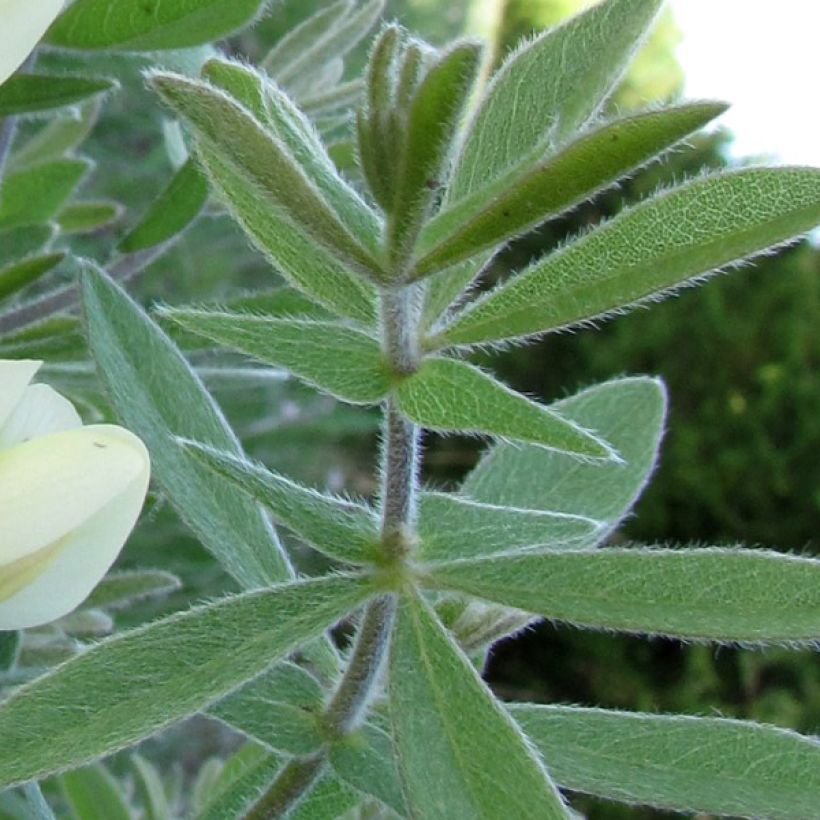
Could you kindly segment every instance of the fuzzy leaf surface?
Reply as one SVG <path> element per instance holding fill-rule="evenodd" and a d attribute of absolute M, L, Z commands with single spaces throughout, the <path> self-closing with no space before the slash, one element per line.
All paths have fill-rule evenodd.
<path fill-rule="evenodd" d="M 181 587 L 181 580 L 174 575 L 162 570 L 140 569 L 136 570 L 109 573 L 95 588 L 85 602 L 84 607 L 103 609 L 121 609 L 141 600 L 173 592 Z"/>
<path fill-rule="evenodd" d="M 0 86 L 0 117 L 28 114 L 72 105 L 112 90 L 117 86 L 116 82 L 106 79 L 70 76 L 28 74 L 16 73 Z"/>
<path fill-rule="evenodd" d="M 391 649 L 389 679 L 391 721 L 398 763 L 411 816 L 431 820 L 506 820 L 511 817 L 535 820 L 556 820 L 568 817 L 563 803 L 548 774 L 503 706 L 497 701 L 461 650 L 455 645 L 429 607 L 419 596 L 406 597 L 400 607 Z"/>
<path fill-rule="evenodd" d="M 596 539 L 603 523 L 580 516 L 484 504 L 453 493 L 426 492 L 421 495 L 419 521 L 419 557 L 427 561 L 445 561 L 459 558 L 480 557 L 544 547 L 554 548 L 582 545 Z"/>
<path fill-rule="evenodd" d="M 197 137 L 231 168 L 234 174 L 257 189 L 257 208 L 270 205 L 282 211 L 293 225 L 327 249 L 343 263 L 351 266 L 365 276 L 381 277 L 380 267 L 369 251 L 348 228 L 316 186 L 283 140 L 271 133 L 246 109 L 220 90 L 208 84 L 170 73 L 154 73 L 150 82 L 166 103 L 190 125 Z"/>
<path fill-rule="evenodd" d="M 296 319 L 271 318 L 249 314 L 234 314 L 182 309 L 165 309 L 162 314 L 189 330 L 269 364 L 286 369 L 308 383 L 345 401 L 364 404 L 378 402 L 389 392 L 390 384 L 380 346 L 374 338 L 360 331 L 340 324 Z"/>
<path fill-rule="evenodd" d="M 608 123 L 582 135 L 558 153 L 547 152 L 533 163 L 526 160 L 482 189 L 441 211 L 425 227 L 419 239 L 418 261 L 414 268 L 414 277 L 418 278 L 465 260 L 527 231 L 542 222 L 572 207 L 664 151 L 723 112 L 727 106 L 717 103 L 694 103 L 677 107 L 637 114 Z"/>
<path fill-rule="evenodd" d="M 185 449 L 196 459 L 268 508 L 276 522 L 288 528 L 316 549 L 337 560 L 355 564 L 366 564 L 370 562 L 373 550 L 379 539 L 378 521 L 372 510 L 361 505 L 321 493 L 268 470 L 261 466 L 192 442 L 185 442 Z"/>
<path fill-rule="evenodd" d="M 357 606 L 369 593 L 364 583 L 352 576 L 327 578 L 293 583 L 231 597 L 175 615 L 95 645 L 81 655 L 17 691 L 0 706 L 0 731 L 5 740 L 0 751 L 0 788 L 87 762 L 132 744 L 201 709 L 260 672 L 300 644 L 306 643 Z"/>
<path fill-rule="evenodd" d="M 560 26 L 545 32 L 513 53 L 494 76 L 470 126 L 454 175 L 448 199 L 453 202 L 481 188 L 514 165 L 539 145 L 560 145 L 594 115 L 618 80 L 662 4 L 662 0 L 605 0 Z"/>
<path fill-rule="evenodd" d="M 662 809 L 702 814 L 776 818 L 780 820 L 812 816 L 820 802 L 820 744 L 816 739 L 774 727 L 730 719 L 632 713 L 589 708 L 512 704 L 509 708 L 517 722 L 536 745 L 557 782 L 570 789 L 628 803 L 649 805 Z"/>
<path fill-rule="evenodd" d="M 44 249 L 51 241 L 55 234 L 55 226 L 47 224 L 40 224 L 8 229 L 0 231 L 0 266 L 5 266 Z"/>
<path fill-rule="evenodd" d="M 392 739 L 387 733 L 372 725 L 365 725 L 358 731 L 331 746 L 328 757 L 335 773 L 341 780 L 361 793 L 372 795 L 394 811 L 401 817 L 406 817 L 408 813 L 396 765 Z"/>
<path fill-rule="evenodd" d="M 675 550 L 615 547 L 604 550 L 543 551 L 535 555 L 501 557 L 454 562 L 429 568 L 433 584 L 556 620 L 593 628 L 729 643 L 755 644 L 816 642 L 820 636 L 820 561 L 760 550 L 717 548 Z"/>
<path fill-rule="evenodd" d="M 61 116 L 50 119 L 45 125 L 13 152 L 9 165 L 16 170 L 31 165 L 59 159 L 78 147 L 88 135 L 96 123 L 100 107 L 95 101 L 78 109 L 73 108 L 61 113 Z"/>
<path fill-rule="evenodd" d="M 56 215 L 92 166 L 86 159 L 61 159 L 33 166 L 8 174 L 4 180 L 2 198 L 0 202 L 0 229 L 47 222 Z"/>
<path fill-rule="evenodd" d="M 640 494 L 655 466 L 666 417 L 667 397 L 662 381 L 646 377 L 634 377 L 609 381 L 592 387 L 552 405 L 565 417 L 603 437 L 617 450 L 625 463 L 588 463 L 562 453 L 552 452 L 533 446 L 498 444 L 490 448 L 462 484 L 461 494 L 488 504 L 567 513 L 603 522 L 604 526 L 595 540 L 601 540 L 614 529 L 628 512 Z"/>
<path fill-rule="evenodd" d="M 785 167 L 747 169 L 701 178 L 665 192 L 619 214 L 608 223 L 534 264 L 464 310 L 431 346 L 436 347 L 527 336 L 578 324 L 644 301 L 811 230 L 820 220 L 820 169 Z"/>
<path fill-rule="evenodd" d="M 140 436 L 150 451 L 154 476 L 178 510 L 182 518 L 231 575 L 248 589 L 290 577 L 292 571 L 271 525 L 256 504 L 218 478 L 211 471 L 191 461 L 171 440 L 176 436 L 192 438 L 222 450 L 241 454 L 240 445 L 208 391 L 169 338 L 131 299 L 102 272 L 88 264 L 82 282 L 88 340 L 102 380 L 124 425 Z"/>
<path fill-rule="evenodd" d="M 5 299 L 33 283 L 52 270 L 65 258 L 65 252 L 56 252 L 39 256 L 32 256 L 0 268 L 0 300 Z"/>
<path fill-rule="evenodd" d="M 131 820 L 132 816 L 124 792 L 110 772 L 101 763 L 64 773 L 59 779 L 60 788 L 72 811 L 72 816 L 86 820 Z"/>
<path fill-rule="evenodd" d="M 304 293 L 314 301 L 339 315 L 353 319 L 365 325 L 373 325 L 376 314 L 376 295 L 373 287 L 356 276 L 330 253 L 297 228 L 275 207 L 262 207 L 258 190 L 252 182 L 238 175 L 212 151 L 200 145 L 198 151 L 204 167 L 213 185 L 235 218 L 256 246 L 291 285 Z"/>
<path fill-rule="evenodd" d="M 124 253 L 130 253 L 160 245 L 178 235 L 195 220 L 206 204 L 208 196 L 208 186 L 207 181 L 193 159 L 189 159 L 177 170 L 169 183 L 136 225 L 120 243 L 119 250 Z"/>
<path fill-rule="evenodd" d="M 150 51 L 187 48 L 220 39 L 251 22 L 262 6 L 261 0 L 147 0 L 136 4 L 131 0 L 76 0 L 57 20 L 46 35 L 45 42 L 55 46 L 83 50 L 112 49 L 131 51 Z"/>
<path fill-rule="evenodd" d="M 427 360 L 417 372 L 400 383 L 397 392 L 398 406 L 407 418 L 429 429 L 489 435 L 533 443 L 547 448 L 595 459 L 617 458 L 609 446 L 592 434 L 547 408 L 510 389 L 476 367 L 453 359 L 435 358 Z"/>

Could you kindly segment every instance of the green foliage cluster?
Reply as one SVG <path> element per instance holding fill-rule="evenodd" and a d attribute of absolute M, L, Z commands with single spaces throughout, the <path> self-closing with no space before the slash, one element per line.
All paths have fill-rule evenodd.
<path fill-rule="evenodd" d="M 33 636 L 3 638 L 0 768 L 1 810 L 52 815 L 34 780 L 55 776 L 52 803 L 81 820 L 104 808 L 105 817 L 275 817 L 568 818 L 574 815 L 560 789 L 670 810 L 771 817 L 811 816 L 820 798 L 816 739 L 752 722 L 502 702 L 480 676 L 492 643 L 541 616 L 587 629 L 730 645 L 811 647 L 819 636 L 820 561 L 768 551 L 720 547 L 680 549 L 634 544 L 602 547 L 631 509 L 655 466 L 668 403 L 663 382 L 647 376 L 609 380 L 551 405 L 540 404 L 465 360 L 472 349 L 521 341 L 621 313 L 811 230 L 820 218 L 820 173 L 808 168 L 751 168 L 697 178 L 653 195 L 525 266 L 481 296 L 470 296 L 492 258 L 535 225 L 569 211 L 680 142 L 722 111 L 718 104 L 687 104 L 602 120 L 600 112 L 662 3 L 644 0 L 607 0 L 516 51 L 484 87 L 481 44 L 465 38 L 438 50 L 391 24 L 376 36 L 363 80 L 345 79 L 345 59 L 374 27 L 383 4 L 337 0 L 282 36 L 255 67 L 206 48 L 150 70 L 147 82 L 178 121 L 174 177 L 101 264 L 75 257 L 71 229 L 103 224 L 116 205 L 64 212 L 88 164 L 72 156 L 90 127 L 59 116 L 11 155 L 0 220 L 22 250 L 0 272 L 9 304 L 0 315 L 3 355 L 35 355 L 45 348 L 87 345 L 108 400 L 93 400 L 140 435 L 151 451 L 158 490 L 241 590 L 127 630 L 89 646 L 71 645 L 77 630 L 112 631 L 108 610 L 175 588 L 174 576 L 143 572 L 109 577 L 76 617 L 41 644 L 71 656 L 50 671 L 23 658 Z M 344 403 L 380 408 L 383 420 L 380 491 L 374 503 L 322 492 L 252 461 L 201 378 L 201 357 L 219 347 L 242 355 L 240 371 L 275 368 Z M 288 286 L 213 304 L 144 311 L 119 285 L 166 251 L 207 207 L 227 211 Z M 198 47 L 254 21 L 260 2 L 169 0 L 135 13 L 126 3 L 76 0 L 58 20 L 45 41 L 66 49 L 144 51 Z M 247 740 L 226 763 L 203 767 L 188 798 L 141 755 L 128 758 L 119 780 L 98 761 L 193 715 L 206 715 Z M 455 493 L 430 492 L 419 481 L 422 430 L 484 436 L 492 445 Z M 326 557 L 332 569 L 309 577 L 300 574 L 271 520 Z M 31 265 L 55 240 L 80 280 L 38 284 Z M 34 98 L 11 87 L 6 114 L 26 115 Z M 345 621 L 356 629 L 350 646 L 341 650 L 329 631 Z M 65 88 L 56 99 L 38 91 L 39 108 L 64 107 Z M 113 91 L 113 83 L 89 82 L 83 99 Z"/>

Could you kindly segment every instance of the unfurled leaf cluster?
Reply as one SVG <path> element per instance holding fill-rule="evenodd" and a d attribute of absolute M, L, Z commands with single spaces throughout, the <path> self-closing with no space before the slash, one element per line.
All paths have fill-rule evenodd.
<path fill-rule="evenodd" d="M 820 216 L 820 172 L 804 168 L 750 169 L 693 180 L 653 196 L 473 299 L 469 291 L 494 253 L 533 227 L 566 211 L 670 149 L 724 110 L 719 103 L 689 103 L 604 121 L 597 115 L 662 4 L 653 0 L 606 0 L 570 22 L 521 46 L 484 85 L 480 44 L 463 40 L 439 51 L 388 25 L 373 46 L 355 122 L 358 167 L 341 170 L 323 136 L 334 131 L 308 115 L 350 100 L 361 86 L 341 82 L 341 59 L 373 22 L 379 4 L 332 3 L 281 41 L 258 68 L 219 56 L 206 60 L 198 77 L 153 70 L 148 81 L 191 134 L 193 153 L 162 202 L 205 202 L 204 181 L 289 285 L 280 310 L 164 308 L 162 322 L 280 369 L 341 401 L 384 408 L 384 488 L 375 504 L 322 493 L 248 460 L 227 422 L 172 339 L 95 264 L 84 264 L 81 285 L 89 347 L 116 413 L 151 449 L 158 484 L 191 529 L 244 590 L 109 639 L 16 691 L 0 707 L 0 788 L 81 766 L 202 712 L 246 735 L 243 764 L 202 791 L 194 810 L 199 817 L 338 817 L 349 811 L 413 818 L 564 818 L 572 815 L 559 788 L 681 811 L 784 818 L 811 816 L 820 798 L 820 745 L 813 739 L 754 723 L 500 702 L 483 682 L 479 667 L 490 644 L 541 616 L 587 628 L 730 644 L 810 646 L 820 637 L 820 561 L 769 552 L 723 548 L 678 549 L 604 544 L 635 503 L 655 464 L 666 412 L 665 387 L 652 377 L 616 379 L 546 407 L 516 392 L 462 358 L 471 346 L 523 338 L 578 325 L 653 299 L 812 229 Z M 494 442 L 457 491 L 445 494 L 418 486 L 418 436 L 420 429 L 484 435 Z M 163 17 L 156 31 L 115 12 L 100 34 L 84 16 L 95 3 L 81 0 L 71 7 L 53 37 L 161 48 L 180 32 L 184 17 Z M 270 519 L 337 563 L 339 571 L 317 578 L 298 578 Z M 362 609 L 353 647 L 343 656 L 326 633 Z M 169 218 L 160 203 L 154 225 L 131 233 L 131 250 L 148 248 Z M 96 767 L 62 776 L 70 798 L 107 774 Z M 202 32 L 220 17 L 220 3 L 200 3 Z M 138 762 L 147 798 L 153 775 Z"/>

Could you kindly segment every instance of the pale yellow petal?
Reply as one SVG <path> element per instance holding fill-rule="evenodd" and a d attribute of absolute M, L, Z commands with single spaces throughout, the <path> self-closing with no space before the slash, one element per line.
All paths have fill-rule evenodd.
<path fill-rule="evenodd" d="M 61 11 L 64 0 L 0 0 L 0 84 L 17 70 L 37 44 L 53 21 Z"/>
<path fill-rule="evenodd" d="M 109 425 L 94 425 L 46 436 L 0 451 L 0 567 L 45 547 L 82 525 L 146 471 L 147 454 L 141 441 L 123 428 Z"/>
<path fill-rule="evenodd" d="M 147 452 L 140 440 L 121 428 L 108 428 L 108 440 L 113 448 L 115 441 L 121 446 L 133 449 L 140 462 L 140 468 L 130 481 L 99 510 L 75 530 L 65 537 L 56 551 L 41 553 L 41 570 L 34 580 L 0 603 L 0 630 L 23 629 L 51 622 L 67 614 L 79 606 L 104 576 L 116 559 L 139 516 L 148 489 L 150 466 Z"/>
<path fill-rule="evenodd" d="M 42 361 L 26 360 L 0 360 L 0 428 L 2 427 L 20 400 L 26 388 L 41 365 Z"/>
<path fill-rule="evenodd" d="M 34 384 L 28 386 L 10 415 L 0 427 L 0 450 L 46 435 L 78 428 L 82 426 L 82 420 L 71 402 L 48 385 L 42 384 Z"/>

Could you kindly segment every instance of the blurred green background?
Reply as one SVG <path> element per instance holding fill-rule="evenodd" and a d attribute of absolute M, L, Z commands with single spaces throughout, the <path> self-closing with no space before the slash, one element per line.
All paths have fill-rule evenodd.
<path fill-rule="evenodd" d="M 546 338 L 532 345 L 480 358 L 514 386 L 548 402 L 615 375 L 645 373 L 662 375 L 669 388 L 672 405 L 659 468 L 647 492 L 616 538 L 647 543 L 747 544 L 804 553 L 820 553 L 820 335 L 820 250 L 805 241 L 670 300 L 591 329 Z M 589 634 L 544 623 L 495 647 L 486 673 L 503 698 L 753 718 L 811 733 L 820 728 L 820 673 L 812 654 L 725 649 Z M 369 497 L 374 495 L 378 416 L 342 406 L 288 381 L 221 382 L 211 385 L 250 452 L 276 469 L 317 486 Z M 111 58 L 106 67 L 120 77 L 126 89 L 107 104 L 85 150 L 99 162 L 86 194 L 110 197 L 126 205 L 126 222 L 133 222 L 162 189 L 172 171 L 162 139 L 163 111 L 143 88 L 137 66 Z M 276 276 L 225 216 L 212 210 L 133 286 L 145 303 L 223 299 L 243 290 L 276 286 Z M 725 166 L 730 133 L 701 136 L 619 186 L 515 243 L 497 260 L 485 285 L 673 180 Z M 591 0 L 457 0 L 443 5 L 433 0 L 389 0 L 389 14 L 436 44 L 467 30 L 493 38 L 497 61 L 522 37 L 559 21 Z M 227 588 L 228 582 L 159 498 L 122 557 L 122 566 L 162 566 L 180 574 L 186 586 L 179 594 L 129 615 L 136 620 Z M 679 96 L 684 77 L 673 53 L 680 34 L 670 13 L 665 15 L 610 104 L 619 111 L 643 107 Z M 431 437 L 427 441 L 425 479 L 441 487 L 452 487 L 475 462 L 480 446 L 473 440 Z M 324 4 L 319 0 L 285 0 L 252 31 L 230 44 L 236 52 L 257 59 L 291 26 Z M 579 800 L 577 806 L 591 818 L 662 817 L 660 813 Z M 120 223 L 81 241 L 77 250 L 103 260 L 126 226 Z M 294 544 L 301 565 L 308 573 L 321 567 L 320 559 Z M 362 48 L 349 62 L 351 76 L 365 59 Z"/>

